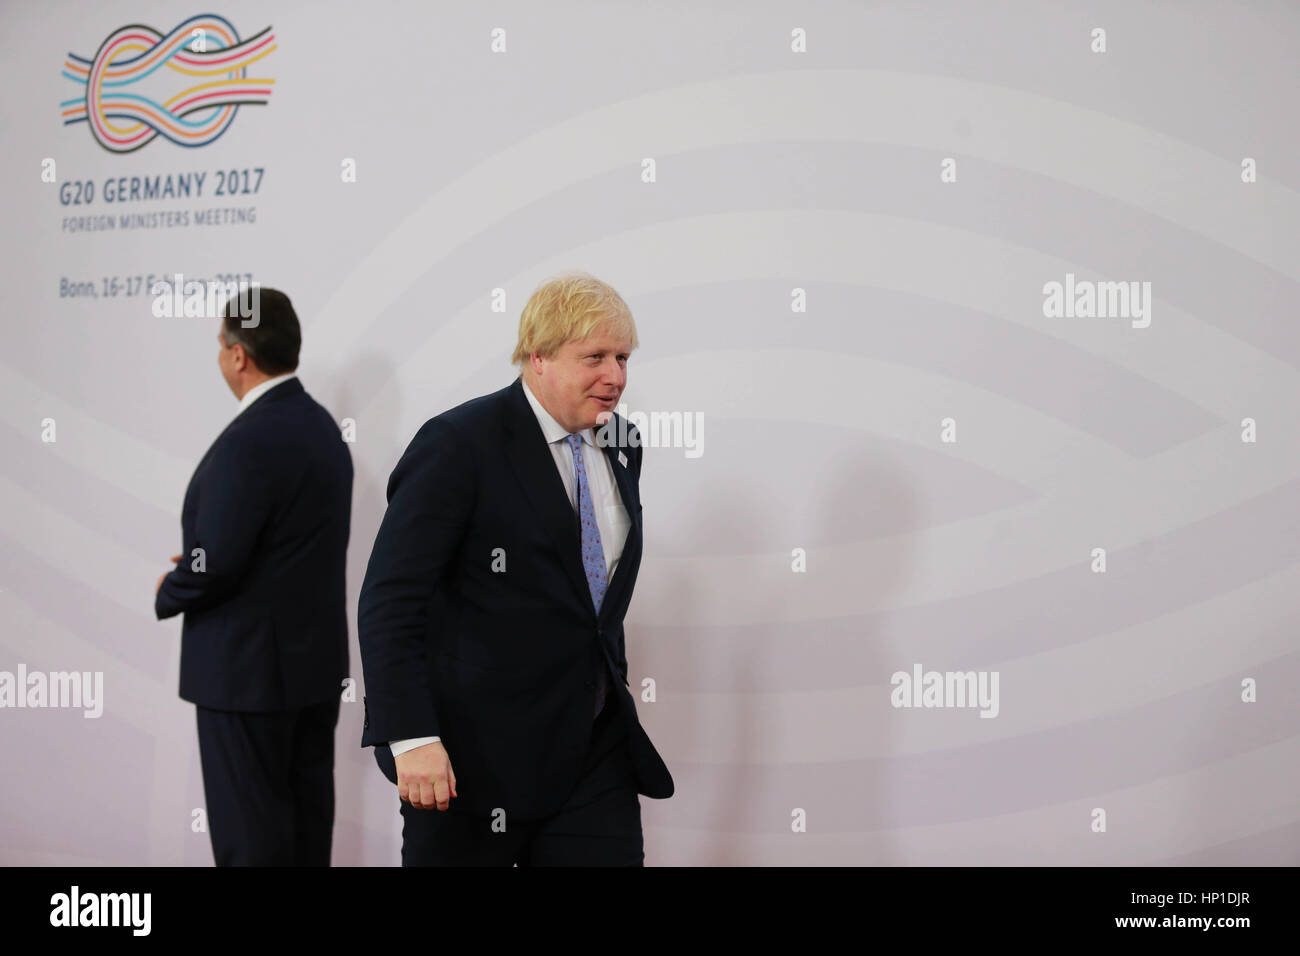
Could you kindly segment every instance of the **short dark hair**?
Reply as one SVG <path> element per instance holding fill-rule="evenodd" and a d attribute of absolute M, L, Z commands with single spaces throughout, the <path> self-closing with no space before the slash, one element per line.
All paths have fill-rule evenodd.
<path fill-rule="evenodd" d="M 222 310 L 224 338 L 227 346 L 242 345 L 254 365 L 265 375 L 278 375 L 297 370 L 301 342 L 300 324 L 289 297 L 281 291 L 263 286 L 241 292 L 228 300 Z"/>

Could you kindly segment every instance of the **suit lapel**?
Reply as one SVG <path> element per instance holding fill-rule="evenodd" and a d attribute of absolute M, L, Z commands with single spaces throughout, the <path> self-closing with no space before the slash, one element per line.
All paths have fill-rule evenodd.
<path fill-rule="evenodd" d="M 581 544 L 578 525 L 551 452 L 522 388 L 522 379 L 517 379 L 508 389 L 506 428 L 509 435 L 508 459 L 526 497 L 546 532 L 548 538 L 555 546 L 561 563 L 585 605 L 595 612 L 588 583 L 580 560 Z"/>
<path fill-rule="evenodd" d="M 596 613 L 585 571 L 581 562 L 581 542 L 579 525 L 548 445 L 524 393 L 521 378 L 509 386 L 505 420 L 508 437 L 508 460 L 530 504 L 557 551 L 561 563 L 584 604 Z M 602 603 L 602 612 L 617 604 L 616 590 L 624 587 L 629 574 L 624 570 L 632 565 L 641 545 L 638 519 L 639 495 L 629 468 L 617 460 L 621 448 L 613 443 L 600 447 L 601 429 L 596 429 L 597 443 L 607 457 L 630 524 L 623 551 Z M 617 436 L 618 418 L 616 414 L 608 431 L 611 437 Z"/>
<path fill-rule="evenodd" d="M 608 460 L 629 521 L 629 528 L 620 558 L 602 604 L 602 613 L 609 608 L 618 605 L 618 592 L 625 587 L 628 576 L 627 568 L 634 565 L 641 546 L 638 513 L 640 507 L 638 489 L 634 483 L 630 469 L 619 461 L 620 448 L 613 443 L 602 448 Z M 608 432 L 616 437 L 619 424 L 616 416 L 610 420 Z M 599 447 L 600 429 L 597 433 Z"/>
<path fill-rule="evenodd" d="M 632 481 L 632 477 L 628 467 L 618 460 L 621 453 L 627 461 L 626 453 L 619 447 L 612 443 L 601 448 L 608 460 L 623 503 L 630 518 L 634 516 L 639 508 L 639 499 L 638 492 Z M 618 427 L 618 418 L 616 414 L 609 424 L 610 434 L 615 435 Z M 597 446 L 600 447 L 600 429 L 596 429 Z"/>

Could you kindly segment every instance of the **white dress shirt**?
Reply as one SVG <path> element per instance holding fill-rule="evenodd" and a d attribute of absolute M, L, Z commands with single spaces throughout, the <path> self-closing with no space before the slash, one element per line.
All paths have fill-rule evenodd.
<path fill-rule="evenodd" d="M 266 380 L 251 388 L 246 392 L 240 401 L 238 414 L 245 410 L 264 393 L 283 382 L 296 377 L 296 371 L 275 376 Z"/>
<path fill-rule="evenodd" d="M 596 445 L 592 427 L 581 431 L 584 469 L 600 535 L 607 568 L 607 581 L 612 579 L 624 547 L 631 523 L 617 487 L 608 456 Z M 568 432 L 547 411 L 524 381 L 523 391 L 536 417 L 544 437 L 547 442 L 574 511 L 578 511 L 577 487 L 573 459 L 567 440 Z M 392 741 L 389 745 L 394 757 L 409 750 L 441 740 L 437 735 Z"/>

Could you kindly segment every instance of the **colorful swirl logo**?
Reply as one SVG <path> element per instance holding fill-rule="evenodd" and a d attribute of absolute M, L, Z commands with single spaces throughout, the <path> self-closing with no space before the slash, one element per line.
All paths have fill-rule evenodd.
<path fill-rule="evenodd" d="M 80 85 L 80 96 L 60 102 L 64 126 L 86 121 L 96 141 L 109 152 L 124 153 L 138 150 L 160 135 L 181 146 L 200 147 L 215 141 L 228 129 L 241 105 L 266 105 L 275 80 L 249 76 L 249 68 L 277 49 L 270 26 L 247 40 L 241 40 L 237 30 L 223 17 L 205 13 L 182 22 L 165 35 L 148 26 L 132 25 L 120 28 L 107 37 L 92 60 L 69 53 L 62 75 Z M 191 84 L 160 103 L 129 88 L 164 68 L 174 73 L 176 82 Z"/>

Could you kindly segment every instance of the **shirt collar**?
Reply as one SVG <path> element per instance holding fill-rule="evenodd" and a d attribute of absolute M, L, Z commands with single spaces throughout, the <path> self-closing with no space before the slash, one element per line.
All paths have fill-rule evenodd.
<path fill-rule="evenodd" d="M 549 414 L 521 376 L 521 380 L 525 395 L 536 416 L 548 444 L 567 438 L 570 433 Z M 595 443 L 592 429 L 588 428 L 580 432 L 583 441 L 595 448 Z"/>
<path fill-rule="evenodd" d="M 296 377 L 296 372 L 289 372 L 266 380 L 248 390 L 240 401 L 239 409 L 240 413 L 245 410 L 260 397 L 272 388 L 289 379 Z"/>

